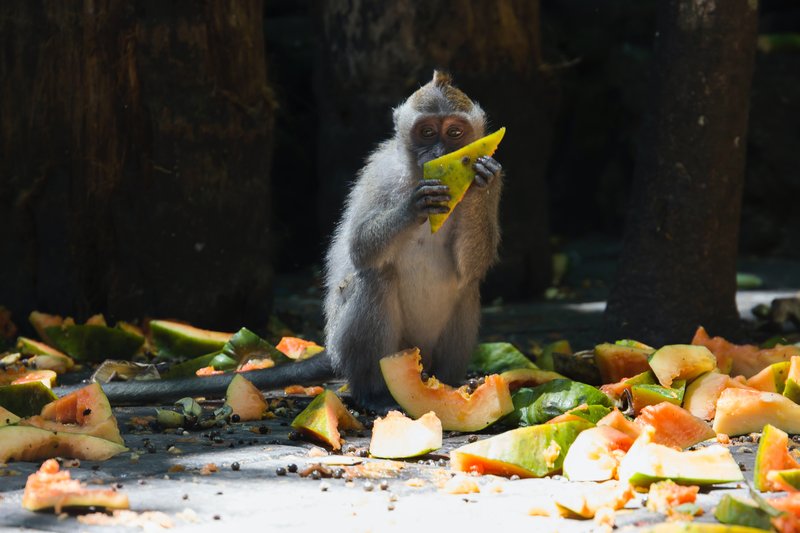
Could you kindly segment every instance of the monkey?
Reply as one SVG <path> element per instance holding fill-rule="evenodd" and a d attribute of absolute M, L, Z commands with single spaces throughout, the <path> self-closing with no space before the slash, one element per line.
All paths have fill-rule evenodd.
<path fill-rule="evenodd" d="M 462 200 L 439 231 L 431 233 L 428 216 L 448 213 L 449 188 L 439 180 L 423 180 L 423 164 L 456 150 L 484 136 L 487 118 L 481 106 L 453 85 L 449 74 L 436 70 L 432 79 L 393 110 L 394 136 L 377 147 L 353 183 L 325 259 L 325 351 L 306 361 L 246 373 L 248 379 L 261 389 L 272 389 L 295 383 L 311 384 L 338 377 L 347 379 L 353 400 L 361 406 L 381 407 L 392 403 L 380 370 L 379 359 L 407 348 L 419 347 L 426 372 L 451 385 L 463 378 L 478 337 L 480 313 L 479 284 L 497 258 L 500 234 L 498 217 L 503 168 L 493 157 L 480 158 L 474 163 L 475 179 Z M 191 395 L 223 394 L 232 376 L 221 375 L 200 378 L 103 384 L 111 404 L 164 402 Z"/>

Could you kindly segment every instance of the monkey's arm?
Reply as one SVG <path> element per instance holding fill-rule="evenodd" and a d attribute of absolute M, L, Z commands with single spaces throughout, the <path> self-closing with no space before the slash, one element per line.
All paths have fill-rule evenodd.
<path fill-rule="evenodd" d="M 460 279 L 465 283 L 482 279 L 487 271 L 497 261 L 497 251 L 500 240 L 499 215 L 499 204 L 502 187 L 502 166 L 491 157 L 482 157 L 475 163 L 476 177 L 459 207 L 459 226 L 463 226 L 468 231 L 459 231 L 455 248 L 456 263 Z"/>
<path fill-rule="evenodd" d="M 227 388 L 235 374 L 231 373 L 221 375 L 164 380 L 117 382 L 102 384 L 103 389 L 112 405 L 168 404 L 187 396 L 224 397 Z M 329 353 L 323 352 L 311 358 L 295 363 L 289 363 L 268 369 L 251 371 L 241 374 L 261 390 L 277 389 L 294 384 L 311 385 L 331 380 L 335 377 L 332 368 Z M 54 390 L 60 397 L 84 386 L 59 387 Z"/>
<path fill-rule="evenodd" d="M 356 269 L 372 268 L 381 265 L 395 255 L 395 245 L 418 226 L 423 223 L 430 214 L 441 214 L 449 212 L 446 203 L 450 200 L 449 187 L 438 180 L 425 180 L 416 185 L 407 193 L 396 191 L 392 194 L 385 194 L 383 198 L 377 198 L 368 207 L 363 201 L 354 203 L 353 208 L 355 218 L 349 245 L 351 259 Z M 361 198 L 375 197 L 374 192 L 370 195 L 361 195 Z M 393 194 L 396 198 L 391 202 Z"/>

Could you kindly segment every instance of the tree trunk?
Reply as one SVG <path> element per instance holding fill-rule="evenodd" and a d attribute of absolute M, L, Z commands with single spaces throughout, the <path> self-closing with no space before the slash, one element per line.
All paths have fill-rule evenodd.
<path fill-rule="evenodd" d="M 756 0 L 731 0 L 717 3 L 698 0 L 665 0 L 658 3 L 658 26 L 650 112 L 645 124 L 635 173 L 624 244 L 616 279 L 605 314 L 607 338 L 632 337 L 654 345 L 689 341 L 697 325 L 703 325 L 713 334 L 735 336 L 739 320 L 735 299 L 737 244 L 744 171 L 749 95 L 756 43 L 757 7 Z"/>
<path fill-rule="evenodd" d="M 0 164 L 0 209 L 6 217 L 6 233 L 0 241 L 0 301 L 22 316 L 33 308 L 80 317 L 103 311 L 112 319 L 151 316 L 173 316 L 221 328 L 265 323 L 269 307 L 272 277 L 268 244 L 269 182 L 273 105 L 266 78 L 262 23 L 262 2 L 255 0 L 182 4 L 105 0 L 77 2 L 36 2 L 23 0 L 0 3 L 0 29 L 6 49 L 0 59 L 0 138 L 4 155 Z"/>
<path fill-rule="evenodd" d="M 346 0 L 329 0 L 316 4 L 321 42 L 316 82 L 320 115 L 320 209 L 324 232 L 329 233 L 341 210 L 348 184 L 352 182 L 370 150 L 392 135 L 391 109 L 429 80 L 435 67 L 451 71 L 455 84 L 483 106 L 490 118 L 490 132 L 504 125 L 509 130 L 496 156 L 506 170 L 505 192 L 501 207 L 503 234 L 501 262 L 490 275 L 488 296 L 522 297 L 538 293 L 550 282 L 549 234 L 544 175 L 551 145 L 552 125 L 555 118 L 556 86 L 542 75 L 539 39 L 539 3 L 526 0 L 500 0 L 496 2 L 471 2 L 464 0 L 397 0 L 375 3 Z"/>

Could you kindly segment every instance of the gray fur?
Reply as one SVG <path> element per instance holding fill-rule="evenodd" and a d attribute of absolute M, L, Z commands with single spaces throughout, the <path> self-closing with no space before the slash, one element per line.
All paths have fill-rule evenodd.
<path fill-rule="evenodd" d="M 476 103 L 466 114 L 461 99 L 457 108 L 450 109 L 444 94 L 454 94 L 455 88 L 432 82 L 422 88 L 394 111 L 395 136 L 377 148 L 359 174 L 350 192 L 326 258 L 326 293 L 324 307 L 326 322 L 326 346 L 337 374 L 347 378 L 356 401 L 370 403 L 387 398 L 387 392 L 379 367 L 380 358 L 410 347 L 419 346 L 425 367 L 443 381 L 453 383 L 463 378 L 477 338 L 480 311 L 479 284 L 496 257 L 499 240 L 498 207 L 502 184 L 498 164 L 484 166 L 498 170 L 496 178 L 473 185 L 443 227 L 433 236 L 419 202 L 419 185 L 422 178 L 420 154 L 429 148 L 415 146 L 410 132 L 421 116 L 458 116 L 469 121 L 474 129 L 463 145 L 484 135 L 485 115 Z M 424 109 L 415 109 L 419 102 L 424 102 Z"/>

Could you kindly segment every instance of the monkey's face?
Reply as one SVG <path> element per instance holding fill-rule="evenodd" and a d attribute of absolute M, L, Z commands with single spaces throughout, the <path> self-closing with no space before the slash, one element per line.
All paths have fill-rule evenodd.
<path fill-rule="evenodd" d="M 411 148 L 416 157 L 417 163 L 421 166 L 430 161 L 450 152 L 454 151 L 476 140 L 476 136 L 473 126 L 466 118 L 456 115 L 428 115 L 421 118 L 414 124 L 411 134 L 412 144 Z"/>

